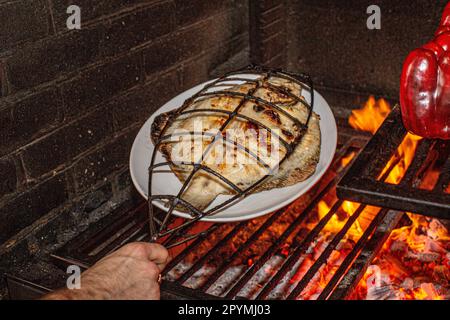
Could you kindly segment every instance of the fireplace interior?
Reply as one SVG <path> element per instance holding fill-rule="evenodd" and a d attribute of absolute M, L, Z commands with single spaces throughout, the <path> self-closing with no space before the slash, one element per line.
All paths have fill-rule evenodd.
<path fill-rule="evenodd" d="M 426 42 L 437 26 L 445 1 L 383 1 L 237 0 L 215 1 L 142 0 L 134 3 L 118 0 L 78 1 L 82 11 L 82 29 L 66 30 L 66 11 L 69 1 L 16 0 L 0 4 L 0 82 L 1 143 L 0 148 L 0 218 L 0 298 L 23 299 L 35 298 L 65 284 L 67 266 L 74 264 L 86 268 L 129 241 L 150 241 L 147 202 L 139 196 L 130 180 L 128 159 L 133 139 L 146 119 L 166 101 L 196 84 L 251 64 L 261 65 L 310 74 L 316 88 L 331 105 L 338 127 L 338 146 L 331 167 L 312 189 L 288 206 L 260 218 L 234 223 L 195 222 L 158 241 L 170 249 L 173 259 L 163 274 L 162 299 L 450 299 L 450 243 L 449 226 L 450 164 L 448 143 L 421 139 L 397 128 L 401 126 L 397 102 L 400 73 L 403 61 L 408 52 Z M 381 30 L 368 30 L 366 8 L 376 3 L 382 11 Z M 376 173 L 372 180 L 361 180 L 366 166 Z M 172 217 L 169 226 L 180 226 L 185 219 Z M 385 131 L 386 139 L 376 137 Z M 377 140 L 387 145 L 374 145 Z"/>

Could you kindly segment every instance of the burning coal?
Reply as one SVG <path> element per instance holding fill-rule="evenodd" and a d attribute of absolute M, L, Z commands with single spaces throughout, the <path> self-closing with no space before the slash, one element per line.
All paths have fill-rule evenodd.
<path fill-rule="evenodd" d="M 320 297 L 337 273 L 350 253 L 354 253 L 355 246 L 362 237 L 369 235 L 366 231 L 380 212 L 380 208 L 338 199 L 333 185 L 308 212 L 290 232 L 285 235 L 318 192 L 348 166 L 356 155 L 356 151 L 348 149 L 328 171 L 316 187 L 293 203 L 281 214 L 266 217 L 270 222 L 269 226 L 258 236 L 258 240 L 247 243 L 266 221 L 261 218 L 249 221 L 245 225 L 225 224 L 202 241 L 167 277 L 180 280 L 186 287 L 205 289 L 208 293 L 225 297 L 242 278 L 242 285 L 231 296 L 239 296 L 251 299 L 259 298 L 280 299 L 290 298 L 303 299 L 316 299 Z M 436 219 L 405 213 L 397 229 L 393 231 L 350 297 L 352 299 L 449 299 L 449 273 L 450 246 L 448 230 Z M 385 167 L 380 177 L 393 184 L 400 183 L 414 157 L 420 138 L 409 133 Z M 350 125 L 356 129 L 375 133 L 391 110 L 387 101 L 370 97 L 362 109 L 354 110 L 349 120 Z M 222 268 L 214 282 L 205 280 Z M 187 269 L 198 266 L 189 276 L 185 276 Z M 244 277 L 253 267 L 256 271 L 250 277 Z M 238 227 L 240 232 L 231 233 Z M 228 261 L 223 268 L 223 260 Z M 216 245 L 218 250 L 212 250 Z"/>
<path fill-rule="evenodd" d="M 368 269 L 358 286 L 352 298 L 359 299 L 449 299 L 450 261 L 450 238 L 447 228 L 438 220 L 409 213 L 405 213 L 403 226 L 393 231 L 372 265 Z M 371 96 L 362 109 L 353 111 L 348 123 L 356 129 L 370 132 L 374 134 L 390 111 L 390 106 L 383 98 L 377 101 Z M 412 134 L 408 133 L 401 144 L 380 175 L 380 177 L 384 175 L 386 171 L 392 168 L 385 182 L 395 184 L 400 183 L 406 171 L 413 160 L 417 145 L 421 138 Z M 426 176 L 423 182 L 427 181 Z"/>

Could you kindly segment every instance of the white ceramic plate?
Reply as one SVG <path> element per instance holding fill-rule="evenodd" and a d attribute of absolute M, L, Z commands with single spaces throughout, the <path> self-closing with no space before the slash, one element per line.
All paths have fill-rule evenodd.
<path fill-rule="evenodd" d="M 318 92 L 314 91 L 314 111 L 320 115 L 321 141 L 321 149 L 320 158 L 315 173 L 306 180 L 288 187 L 272 189 L 250 195 L 231 206 L 227 207 L 213 215 L 203 218 L 202 221 L 223 222 L 239 221 L 258 217 L 274 211 L 292 202 L 301 195 L 307 192 L 322 176 L 326 171 L 331 163 L 336 149 L 337 137 L 337 128 L 333 114 L 327 102 Z M 150 139 L 150 129 L 155 117 L 160 114 L 177 108 L 182 105 L 185 100 L 199 91 L 209 82 L 205 82 L 190 89 L 180 94 L 165 104 L 148 119 L 140 130 L 132 146 L 130 157 L 130 168 L 132 180 L 139 193 L 146 199 L 148 195 L 148 171 L 154 146 Z M 181 187 L 181 183 L 169 169 L 166 173 L 154 173 L 152 184 L 153 194 L 167 194 L 176 195 Z M 219 195 L 209 208 L 223 202 L 232 196 Z M 186 218 L 192 218 L 187 214 L 174 209 L 173 214 Z M 155 201 L 154 204 L 163 210 L 168 211 L 162 202 Z M 305 90 L 301 93 L 309 103 L 310 101 L 310 93 Z M 156 157 L 155 163 L 165 161 L 159 152 Z"/>

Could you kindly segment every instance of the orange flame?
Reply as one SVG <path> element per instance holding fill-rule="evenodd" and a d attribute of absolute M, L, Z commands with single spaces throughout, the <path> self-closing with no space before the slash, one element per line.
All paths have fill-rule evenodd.
<path fill-rule="evenodd" d="M 363 108 L 354 110 L 349 118 L 349 124 L 354 128 L 363 131 L 371 132 L 373 134 L 377 131 L 391 110 L 391 108 L 388 102 L 382 98 L 377 100 L 375 100 L 374 96 L 370 96 Z M 401 180 L 412 161 L 416 150 L 417 144 L 421 137 L 408 133 L 378 178 L 384 175 L 387 170 L 392 167 L 394 162 L 398 162 L 392 169 L 385 181 L 385 182 L 393 184 L 398 184 Z"/>
<path fill-rule="evenodd" d="M 445 245 L 441 248 L 441 244 L 450 241 L 450 236 L 447 229 L 436 219 L 431 219 L 418 215 L 407 213 L 412 224 L 394 230 L 384 245 L 382 251 L 377 259 L 382 259 L 386 255 L 386 263 L 389 267 L 389 271 L 391 275 L 396 274 L 395 270 L 400 270 L 403 272 L 397 273 L 402 278 L 406 276 L 408 269 L 396 265 L 395 259 L 391 263 L 388 257 L 393 254 L 389 251 L 394 241 L 406 243 L 409 252 L 413 254 L 427 253 L 439 251 L 445 255 L 446 250 Z M 353 128 L 364 131 L 375 133 L 391 110 L 390 106 L 383 98 L 376 101 L 374 97 L 370 96 L 364 107 L 358 110 L 353 110 L 348 122 Z M 377 179 L 385 175 L 386 171 L 391 170 L 384 182 L 394 184 L 398 184 L 404 176 L 414 157 L 418 142 L 420 141 L 421 137 L 408 133 Z M 444 298 L 437 293 L 432 283 L 423 283 L 418 287 L 407 289 L 399 288 L 401 299 L 440 299 Z M 367 290 L 372 273 L 368 269 L 359 285 L 358 290 Z M 429 181 L 434 181 L 433 177 L 429 177 Z"/>
<path fill-rule="evenodd" d="M 346 167 L 352 160 L 355 157 L 356 153 L 354 152 L 352 152 L 350 153 L 341 159 L 341 165 L 342 167 Z"/>
<path fill-rule="evenodd" d="M 375 134 L 375 133 L 391 110 L 390 106 L 388 102 L 382 98 L 376 101 L 374 96 L 370 96 L 368 100 L 365 104 L 363 108 L 353 110 L 351 115 L 349 118 L 349 124 L 354 128 L 362 131 L 366 131 Z"/>
<path fill-rule="evenodd" d="M 400 161 L 393 167 L 388 176 L 385 180 L 385 182 L 393 184 L 398 184 L 400 182 L 413 159 L 417 145 L 421 137 L 414 135 L 408 132 L 407 134 L 398 148 L 395 154 L 391 158 L 386 166 L 379 176 L 380 179 L 384 175 L 386 170 L 387 170 L 391 167 L 393 163 L 400 159 Z"/>
<path fill-rule="evenodd" d="M 344 226 L 348 217 L 349 217 L 356 211 L 360 204 L 354 202 L 348 201 L 344 201 L 341 206 L 338 210 L 331 218 L 324 228 L 324 231 L 334 234 L 340 231 Z M 347 236 L 353 239 L 356 239 L 362 235 L 363 231 L 358 220 L 350 228 L 346 235 Z M 331 208 L 328 205 L 324 200 L 321 200 L 318 205 L 318 213 L 320 221 L 324 216 L 328 214 Z M 343 213 L 345 214 L 338 214 Z"/>

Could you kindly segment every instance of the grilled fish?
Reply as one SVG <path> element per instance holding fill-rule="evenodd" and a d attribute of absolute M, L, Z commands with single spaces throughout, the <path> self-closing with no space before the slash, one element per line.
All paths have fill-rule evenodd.
<path fill-rule="evenodd" d="M 306 179 L 313 174 L 319 160 L 321 139 L 318 114 L 311 112 L 307 128 L 304 132 L 299 124 L 307 122 L 309 111 L 301 94 L 302 88 L 298 83 L 274 75 L 269 78 L 261 78 L 231 87 L 225 90 L 245 94 L 251 93 L 255 98 L 242 102 L 242 96 L 214 94 L 196 98 L 184 109 L 185 113 L 178 114 L 174 111 L 162 114 L 156 117 L 151 127 L 151 138 L 154 144 L 163 136 L 172 135 L 171 139 L 162 141 L 158 149 L 171 164 L 171 169 L 182 183 L 191 178 L 181 195 L 181 199 L 189 203 L 199 210 L 205 210 L 219 194 L 237 194 L 237 189 L 244 190 L 250 187 L 266 175 L 270 175 L 251 192 L 256 192 L 292 185 Z M 208 170 L 199 170 L 192 175 L 193 163 L 199 163 Z M 229 116 L 237 107 L 239 115 L 228 121 Z M 219 129 L 226 126 L 226 130 L 218 140 Z M 296 141 L 297 145 L 289 152 L 288 144 Z M 249 118 L 259 121 L 259 125 L 249 120 Z M 287 155 L 287 159 L 280 164 L 280 160 Z M 178 210 L 187 211 L 183 207 L 179 205 Z M 270 103 L 261 103 L 260 98 Z M 213 112 L 204 109 L 218 110 Z"/>

